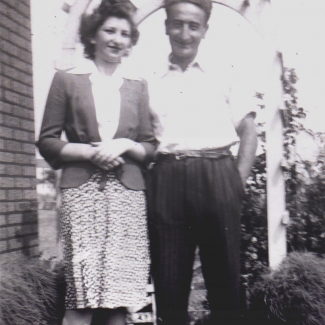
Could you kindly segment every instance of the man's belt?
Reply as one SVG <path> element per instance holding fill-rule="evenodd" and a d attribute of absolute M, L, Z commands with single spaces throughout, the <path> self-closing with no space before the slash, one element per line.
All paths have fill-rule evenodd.
<path fill-rule="evenodd" d="M 174 153 L 158 153 L 156 159 L 157 162 L 159 162 L 167 160 L 180 160 L 188 158 L 203 158 L 216 159 L 232 155 L 230 149 L 230 147 L 223 147 L 221 148 L 212 149 L 194 150 L 178 151 Z"/>

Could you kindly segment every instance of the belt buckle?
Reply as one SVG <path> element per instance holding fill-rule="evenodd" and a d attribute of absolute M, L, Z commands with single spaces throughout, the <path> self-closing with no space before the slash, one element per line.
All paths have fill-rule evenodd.
<path fill-rule="evenodd" d="M 175 158 L 176 160 L 180 160 L 186 158 L 187 157 L 185 153 L 183 152 L 176 152 L 175 154 Z"/>

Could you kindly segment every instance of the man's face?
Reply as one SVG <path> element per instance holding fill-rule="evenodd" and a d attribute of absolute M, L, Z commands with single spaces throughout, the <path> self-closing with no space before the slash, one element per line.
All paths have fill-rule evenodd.
<path fill-rule="evenodd" d="M 173 58 L 179 62 L 189 62 L 193 61 L 197 54 L 199 45 L 201 41 L 205 36 L 208 26 L 205 12 L 199 7 L 193 4 L 185 2 L 181 2 L 174 5 L 169 9 L 166 24 L 166 33 L 169 37 L 172 50 Z"/>

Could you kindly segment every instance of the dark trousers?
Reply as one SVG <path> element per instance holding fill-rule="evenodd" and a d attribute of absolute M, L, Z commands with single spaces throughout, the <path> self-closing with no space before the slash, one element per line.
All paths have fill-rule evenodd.
<path fill-rule="evenodd" d="M 199 247 L 202 270 L 208 294 L 208 301 L 210 306 L 213 324 L 238 324 L 240 293 L 239 285 L 240 273 L 240 209 L 244 193 L 237 169 L 232 157 L 228 156 L 217 159 L 205 158 L 166 159 L 162 161 L 158 161 L 150 172 L 148 179 L 148 201 L 149 231 L 151 243 L 152 265 L 152 272 L 156 293 L 157 313 L 159 324 L 170 325 L 182 325 L 187 323 L 187 311 L 195 249 Z"/>

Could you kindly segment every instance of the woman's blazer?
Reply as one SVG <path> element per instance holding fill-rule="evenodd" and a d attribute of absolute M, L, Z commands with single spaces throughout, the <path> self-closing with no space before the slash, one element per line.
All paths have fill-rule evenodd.
<path fill-rule="evenodd" d="M 68 142 L 61 140 L 61 135 L 64 130 L 69 143 L 88 143 L 101 141 L 98 129 L 95 106 L 92 91 L 92 85 L 89 78 L 90 74 L 74 74 L 58 71 L 55 75 L 50 89 L 45 109 L 38 145 L 40 153 L 51 166 L 55 169 L 63 168 L 60 188 L 77 187 L 86 182 L 97 168 L 93 163 L 87 161 L 61 162 L 59 155 L 61 150 Z M 149 104 L 147 83 L 143 80 L 123 79 L 123 83 L 120 89 L 121 101 L 121 107 L 119 123 L 114 139 L 119 138 L 127 138 L 142 144 L 147 152 L 148 161 L 152 160 L 156 142 L 153 133 L 149 111 Z M 122 155 L 126 163 L 117 169 L 117 175 L 119 179 L 126 187 L 136 190 L 144 190 L 145 186 L 140 164 L 125 155 Z"/>

